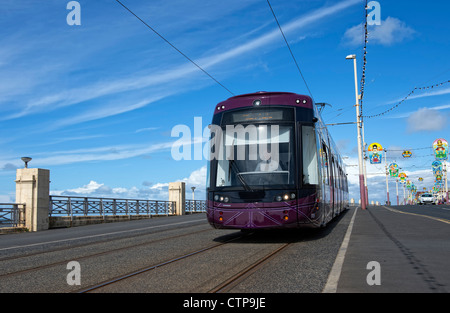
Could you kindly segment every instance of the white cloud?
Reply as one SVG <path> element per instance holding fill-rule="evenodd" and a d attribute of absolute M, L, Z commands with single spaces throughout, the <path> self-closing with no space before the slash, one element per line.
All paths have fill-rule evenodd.
<path fill-rule="evenodd" d="M 184 181 L 188 186 L 192 185 L 193 186 L 204 188 L 206 187 L 207 166 L 206 165 L 201 168 L 192 172 L 188 178 L 184 178 L 182 181 Z"/>
<path fill-rule="evenodd" d="M 139 187 L 134 186 L 129 188 L 125 187 L 111 187 L 101 183 L 92 180 L 87 184 L 80 187 L 63 190 L 52 190 L 50 195 L 69 196 L 78 196 L 97 197 L 123 199 L 143 199 L 167 201 L 169 196 L 168 189 L 169 183 L 165 182 L 160 182 L 152 184 L 147 182 L 142 183 L 143 187 Z M 206 179 L 207 167 L 205 165 L 199 169 L 195 170 L 187 177 L 178 180 L 186 183 L 186 199 L 192 199 L 192 194 L 191 187 L 195 185 L 195 198 L 198 200 L 204 200 L 206 197 Z"/>
<path fill-rule="evenodd" d="M 387 17 L 385 21 L 381 20 L 381 25 L 368 26 L 368 38 L 369 44 L 378 44 L 388 46 L 401 42 L 410 38 L 415 34 L 414 30 L 399 19 L 391 17 Z M 346 31 L 343 38 L 343 42 L 351 46 L 361 46 L 364 42 L 364 24 L 362 23 L 350 28 Z"/>
<path fill-rule="evenodd" d="M 104 185 L 105 184 L 100 184 L 96 182 L 91 180 L 87 185 L 73 189 L 68 189 L 67 192 L 70 193 L 81 194 L 85 195 L 89 195 L 95 192 L 98 192 Z"/>
<path fill-rule="evenodd" d="M 0 195 L 0 203 L 15 203 L 15 194 L 14 196 L 12 195 Z"/>
<path fill-rule="evenodd" d="M 411 114 L 410 115 L 407 120 L 408 126 L 408 130 L 410 133 L 424 131 L 434 131 L 443 129 L 447 123 L 447 117 L 439 112 L 438 110 L 426 108 L 422 108 L 417 111 Z"/>
<path fill-rule="evenodd" d="M 434 87 L 436 88 L 430 89 L 432 91 L 428 91 L 421 94 L 416 94 L 408 98 L 409 100 L 418 98 L 429 97 L 435 96 L 444 95 L 450 94 L 450 88 L 438 89 L 437 88 L 439 87 Z"/>

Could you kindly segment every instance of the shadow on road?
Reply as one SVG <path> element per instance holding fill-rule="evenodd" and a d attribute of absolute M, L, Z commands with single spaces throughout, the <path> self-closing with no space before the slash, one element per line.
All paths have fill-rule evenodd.
<path fill-rule="evenodd" d="M 310 228 L 288 229 L 266 229 L 242 231 L 238 230 L 235 232 L 218 237 L 213 240 L 216 242 L 226 242 L 234 238 L 241 237 L 233 241 L 233 243 L 290 243 L 312 241 L 320 239 L 330 234 L 342 219 L 348 214 L 349 210 L 346 210 L 336 217 L 323 228 Z"/>

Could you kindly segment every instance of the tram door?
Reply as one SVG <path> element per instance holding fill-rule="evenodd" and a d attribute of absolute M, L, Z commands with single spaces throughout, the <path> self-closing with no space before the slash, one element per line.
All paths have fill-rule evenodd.
<path fill-rule="evenodd" d="M 328 215 L 332 212 L 330 212 L 332 208 L 332 202 L 331 181 L 331 177 L 330 173 L 331 169 L 331 164 L 329 155 L 329 151 L 327 147 L 323 142 L 322 145 L 322 162 L 323 178 L 322 191 L 323 195 L 322 196 L 325 203 L 324 207 L 326 212 L 325 214 L 326 216 L 327 221 L 328 219 Z"/>
<path fill-rule="evenodd" d="M 331 156 L 330 175 L 330 196 L 331 203 L 330 205 L 333 216 L 335 215 L 336 197 L 336 192 L 335 194 L 336 188 L 336 166 L 334 156 Z"/>

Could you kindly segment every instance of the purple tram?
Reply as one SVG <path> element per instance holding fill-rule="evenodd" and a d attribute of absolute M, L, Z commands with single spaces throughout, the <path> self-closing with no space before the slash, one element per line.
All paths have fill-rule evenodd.
<path fill-rule="evenodd" d="M 348 207 L 348 183 L 343 161 L 312 99 L 308 96 L 285 92 L 256 92 L 232 97 L 218 104 L 215 109 L 211 126 L 210 151 L 211 155 L 208 168 L 207 197 L 207 219 L 214 228 L 253 229 L 276 228 L 322 227 Z"/>

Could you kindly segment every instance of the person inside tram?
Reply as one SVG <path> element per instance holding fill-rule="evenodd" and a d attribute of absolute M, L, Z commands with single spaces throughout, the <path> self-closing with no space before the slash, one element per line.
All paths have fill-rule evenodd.
<path fill-rule="evenodd" d="M 255 170 L 256 171 L 267 172 L 280 171 L 282 170 L 280 165 L 278 161 L 274 158 L 272 158 L 271 154 L 267 152 L 266 151 L 263 155 L 262 160 L 257 166 Z"/>

